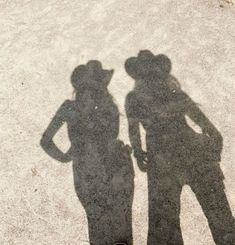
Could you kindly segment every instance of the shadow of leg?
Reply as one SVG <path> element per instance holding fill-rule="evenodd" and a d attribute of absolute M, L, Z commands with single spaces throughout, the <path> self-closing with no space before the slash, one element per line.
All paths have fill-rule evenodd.
<path fill-rule="evenodd" d="M 207 218 L 212 235 L 216 244 L 219 245 L 231 245 L 235 244 L 235 224 L 229 204 L 225 193 L 224 188 L 223 180 L 218 180 L 218 177 L 212 174 L 203 178 L 199 178 L 190 185 L 195 194 Z M 210 164 L 215 164 L 214 162 Z"/>
<path fill-rule="evenodd" d="M 173 175 L 171 176 L 158 176 L 156 185 L 152 187 L 152 183 L 156 182 L 156 179 L 151 181 L 152 175 L 149 179 L 149 224 L 148 241 L 148 245 L 161 244 L 176 244 L 178 245 L 183 244 L 183 240 L 180 227 L 180 196 L 182 187 L 176 180 Z"/>

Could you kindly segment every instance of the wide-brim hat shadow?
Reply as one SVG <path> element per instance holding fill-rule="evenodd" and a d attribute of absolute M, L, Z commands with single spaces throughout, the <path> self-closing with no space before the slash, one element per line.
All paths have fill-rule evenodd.
<path fill-rule="evenodd" d="M 154 55 L 151 51 L 147 50 L 142 50 L 138 53 L 138 57 L 131 57 L 126 60 L 125 65 L 125 69 L 129 76 L 130 75 L 132 78 L 137 79 L 143 77 L 153 72 L 160 73 L 158 74 L 166 73 L 170 73 L 171 69 L 171 62 L 169 58 L 166 55 L 162 54 Z"/>
<path fill-rule="evenodd" d="M 95 89 L 103 88 L 108 86 L 111 79 L 113 75 L 114 71 L 113 69 L 109 70 L 105 69 L 103 69 L 102 64 L 100 61 L 96 60 L 91 60 L 85 65 L 80 65 L 74 69 L 74 70 L 71 76 L 71 82 L 74 88 L 76 89 L 80 89 L 86 87 L 92 88 Z"/>

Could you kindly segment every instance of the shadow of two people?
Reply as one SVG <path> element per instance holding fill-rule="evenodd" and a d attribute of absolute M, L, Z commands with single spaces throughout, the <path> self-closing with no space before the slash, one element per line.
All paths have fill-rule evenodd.
<path fill-rule="evenodd" d="M 154 55 L 149 51 L 140 51 L 138 57 L 130 57 L 125 64 L 126 71 L 135 81 L 136 85 L 133 91 L 129 93 L 126 99 L 126 109 L 129 126 L 129 135 L 132 147 L 140 169 L 147 172 L 148 178 L 149 210 L 149 221 L 148 244 L 183 244 L 180 228 L 179 212 L 180 208 L 180 194 L 184 184 L 189 184 L 196 195 L 208 220 L 216 244 L 230 244 L 234 221 L 224 192 L 223 175 L 218 165 L 222 148 L 222 137 L 193 101 L 181 90 L 178 81 L 170 74 L 171 62 L 165 55 Z M 79 65 L 72 74 L 71 81 L 76 93 L 75 101 L 65 101 L 59 109 L 43 135 L 40 146 L 53 158 L 62 162 L 73 161 L 74 184 L 78 197 L 86 211 L 88 222 L 90 244 L 113 244 L 120 242 L 127 244 L 132 244 L 132 214 L 131 210 L 134 190 L 134 174 L 130 155 L 131 151 L 124 143 L 117 139 L 119 130 L 119 112 L 107 88 L 114 70 L 104 70 L 99 61 L 90 61 L 85 65 Z M 53 142 L 53 137 L 64 123 L 67 123 L 71 146 L 67 153 L 63 153 Z M 142 150 L 139 128 L 141 123 L 146 131 L 147 153 Z M 188 125 L 185 119 L 186 115 L 201 127 L 202 134 L 195 133 Z"/>

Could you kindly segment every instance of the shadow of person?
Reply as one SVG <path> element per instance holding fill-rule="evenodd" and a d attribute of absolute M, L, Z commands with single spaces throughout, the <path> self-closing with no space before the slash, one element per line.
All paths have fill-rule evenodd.
<path fill-rule="evenodd" d="M 179 82 L 170 74 L 171 68 L 171 61 L 166 55 L 153 55 L 149 50 L 139 51 L 138 57 L 128 58 L 125 64 L 126 71 L 135 81 L 135 88 L 126 97 L 126 110 L 129 126 L 129 136 L 139 168 L 143 171 L 147 171 L 148 179 L 149 209 L 149 221 L 148 244 L 183 244 L 180 226 L 180 194 L 184 185 L 189 185 L 196 196 L 208 221 L 215 243 L 230 245 L 235 244 L 234 229 L 234 220 L 225 194 L 223 181 L 224 177 L 219 165 L 222 148 L 222 136 L 188 95 L 181 90 Z M 146 141 L 147 153 L 142 150 L 139 126 L 141 123 L 146 132 Z M 200 127 L 200 132 L 190 125 L 190 120 Z"/>
<path fill-rule="evenodd" d="M 73 168 L 74 184 L 77 195 L 83 206 L 87 215 L 90 244 L 101 245 L 110 245 L 117 242 L 125 244 L 132 244 L 132 206 L 134 183 L 134 175 L 132 163 L 130 156 L 131 152 L 130 148 L 121 141 L 117 139 L 119 131 L 119 114 L 118 109 L 108 91 L 107 87 L 113 75 L 113 70 L 104 70 L 99 61 L 90 61 L 85 65 L 80 65 L 72 72 L 71 81 L 76 93 L 76 97 L 74 101 L 66 100 L 61 106 L 56 113 L 42 137 L 41 141 L 41 145 L 48 155 L 61 162 L 66 162 L 73 161 Z M 64 123 L 67 123 L 68 133 L 71 144 L 70 149 L 65 153 L 58 148 L 53 141 L 53 137 Z"/>

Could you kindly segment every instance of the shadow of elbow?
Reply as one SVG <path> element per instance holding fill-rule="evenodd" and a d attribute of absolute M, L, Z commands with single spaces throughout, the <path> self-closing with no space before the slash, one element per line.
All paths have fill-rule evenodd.
<path fill-rule="evenodd" d="M 48 149 L 50 145 L 50 141 L 44 136 L 43 135 L 40 141 L 40 145 L 44 150 Z"/>

